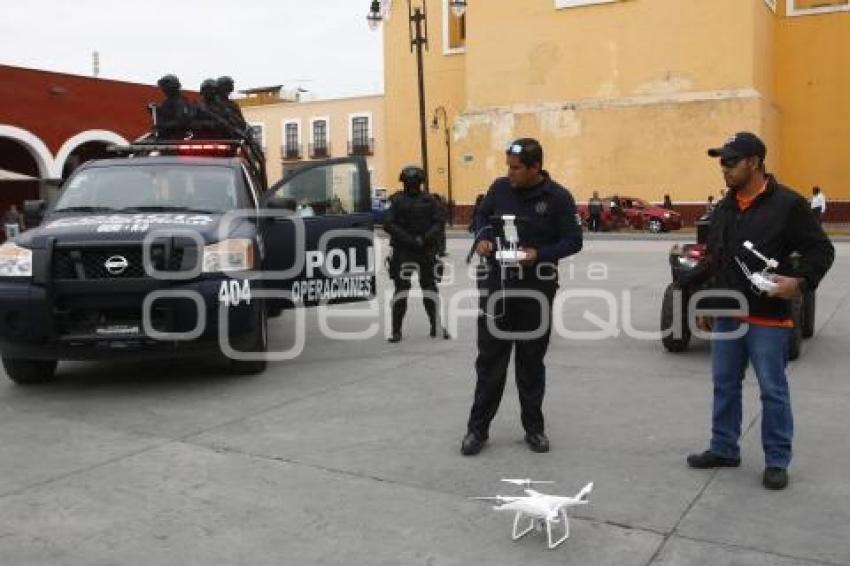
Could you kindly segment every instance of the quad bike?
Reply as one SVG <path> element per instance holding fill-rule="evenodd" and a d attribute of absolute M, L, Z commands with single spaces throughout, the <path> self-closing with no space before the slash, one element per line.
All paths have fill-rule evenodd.
<path fill-rule="evenodd" d="M 660 317 L 661 331 L 671 330 L 663 334 L 662 343 L 668 352 L 683 352 L 688 349 L 692 336 L 689 324 L 690 314 L 687 310 L 690 298 L 695 293 L 705 288 L 705 284 L 695 284 L 689 281 L 688 274 L 705 260 L 707 235 L 709 222 L 708 217 L 704 216 L 697 221 L 697 243 L 674 245 L 669 254 L 669 261 L 671 268 L 672 281 L 665 290 L 662 302 Z M 802 340 L 813 336 L 815 324 L 815 305 L 816 299 L 814 290 L 808 290 L 792 301 L 792 318 L 795 326 L 789 337 L 789 360 L 796 360 L 800 355 Z M 792 263 L 796 258 L 792 255 Z M 759 274 L 752 274 L 757 278 Z"/>

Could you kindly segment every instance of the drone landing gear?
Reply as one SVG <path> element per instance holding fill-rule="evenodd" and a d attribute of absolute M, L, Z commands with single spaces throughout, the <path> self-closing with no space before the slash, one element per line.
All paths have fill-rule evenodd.
<path fill-rule="evenodd" d="M 517 512 L 515 516 L 512 534 L 512 540 L 516 541 L 536 529 L 542 532 L 544 523 L 547 535 L 549 549 L 554 549 L 568 539 L 570 534 L 569 524 L 569 520 L 565 510 L 560 508 L 557 518 L 551 519 L 537 519 L 533 517 L 528 517 L 529 521 L 527 527 L 523 530 L 519 532 L 520 523 L 525 515 L 521 512 Z M 563 523 L 563 535 L 557 540 L 553 541 L 552 524 Z"/>

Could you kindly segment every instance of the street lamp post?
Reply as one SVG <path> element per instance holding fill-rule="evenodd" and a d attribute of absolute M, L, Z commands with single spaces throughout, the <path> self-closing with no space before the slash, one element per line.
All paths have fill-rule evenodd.
<path fill-rule="evenodd" d="M 425 173 L 424 188 L 429 191 L 429 173 L 427 143 L 427 133 L 425 103 L 423 47 L 428 50 L 427 0 L 421 0 L 423 5 L 412 8 L 411 0 L 407 0 L 409 27 L 408 26 L 411 53 L 415 47 L 417 58 L 417 68 L 421 154 L 422 167 Z M 376 29 L 384 18 L 384 14 L 388 14 L 391 0 L 372 0 L 367 18 L 370 28 Z M 467 7 L 467 0 L 450 0 L 449 5 L 455 15 L 462 16 Z"/>
<path fill-rule="evenodd" d="M 432 121 L 432 129 L 439 130 L 439 119 L 442 118 L 444 130 L 447 153 L 447 189 L 448 211 L 448 224 L 453 227 L 453 220 L 454 204 L 452 192 L 452 175 L 451 142 L 450 131 L 447 112 L 444 106 L 440 106 L 435 109 Z"/>

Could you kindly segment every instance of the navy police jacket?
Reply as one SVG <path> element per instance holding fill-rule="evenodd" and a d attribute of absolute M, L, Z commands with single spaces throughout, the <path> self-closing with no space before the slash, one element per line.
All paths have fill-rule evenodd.
<path fill-rule="evenodd" d="M 507 178 L 499 178 L 491 186 L 476 212 L 475 225 L 478 229 L 476 241 L 487 240 L 494 242 L 501 230 L 493 219 L 505 215 L 515 215 L 520 247 L 533 248 L 538 251 L 538 263 L 550 264 L 555 269 L 559 259 L 578 253 L 583 247 L 582 227 L 572 195 L 563 187 L 551 179 L 547 172 L 543 171 L 544 180 L 534 187 L 520 189 L 512 187 Z M 537 266 L 523 269 L 523 278 L 535 279 L 540 270 Z"/>

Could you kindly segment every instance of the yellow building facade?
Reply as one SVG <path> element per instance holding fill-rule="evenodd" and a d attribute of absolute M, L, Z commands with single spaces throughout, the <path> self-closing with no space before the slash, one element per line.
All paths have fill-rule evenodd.
<path fill-rule="evenodd" d="M 240 104 L 246 120 L 254 131 L 255 137 L 265 149 L 268 179 L 272 183 L 282 178 L 287 169 L 293 169 L 314 160 L 361 155 L 366 158 L 371 177 L 373 187 L 387 186 L 385 167 L 384 101 L 383 96 L 370 96 L 308 101 L 301 101 L 296 98 L 286 99 L 276 93 L 280 87 L 268 89 L 253 89 L 260 94 L 235 100 Z"/>
<path fill-rule="evenodd" d="M 446 108 L 451 135 L 453 197 L 461 209 L 487 188 L 493 179 L 504 174 L 504 147 L 516 137 L 537 137 L 545 147 L 545 168 L 583 201 L 593 192 L 637 196 L 658 202 L 668 193 L 676 203 L 703 203 L 708 195 L 717 195 L 724 185 L 717 163 L 706 156 L 706 148 L 717 146 L 735 131 L 750 130 L 762 136 L 768 146 L 768 168 L 784 181 L 807 195 L 813 185 L 820 185 L 830 201 L 850 200 L 850 170 L 844 165 L 850 146 L 848 99 L 850 92 L 850 0 L 471 0 L 461 21 L 447 8 L 448 0 L 427 0 L 430 48 L 425 56 L 426 107 L 429 119 L 438 107 Z M 406 2 L 395 0 L 384 23 L 386 129 L 388 170 L 420 160 L 416 55 L 410 53 Z M 447 194 L 447 150 L 440 130 L 428 128 L 431 191 Z"/>

